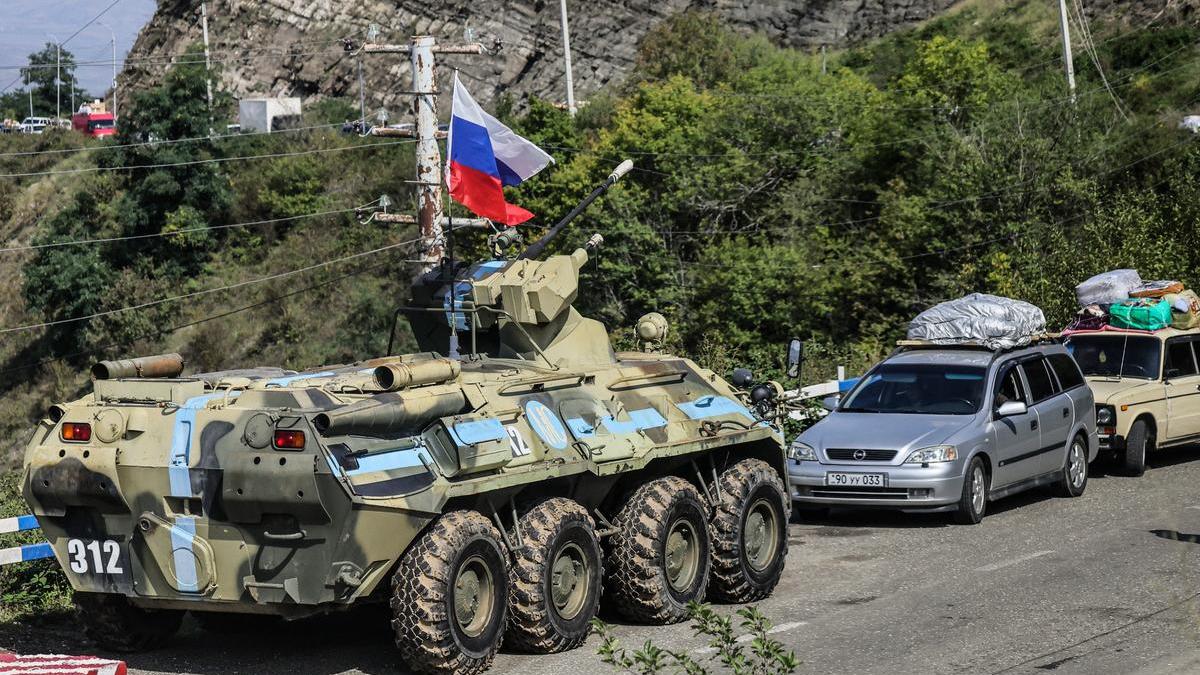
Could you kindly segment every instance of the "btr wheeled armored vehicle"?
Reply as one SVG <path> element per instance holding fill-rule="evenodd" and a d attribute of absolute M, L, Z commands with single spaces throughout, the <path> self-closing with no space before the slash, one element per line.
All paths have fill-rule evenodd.
<path fill-rule="evenodd" d="M 391 603 L 395 640 L 406 663 L 422 672 L 475 673 L 487 669 L 502 641 L 519 651 L 555 652 L 582 644 L 603 595 L 624 617 L 649 624 L 683 621 L 691 600 L 752 601 L 768 596 L 780 578 L 788 545 L 785 446 L 778 424 L 779 385 L 760 382 L 749 395 L 690 360 L 657 352 L 667 322 L 653 313 L 638 323 L 642 351 L 614 353 L 604 326 L 573 309 L 581 269 L 593 248 L 535 259 L 572 216 L 619 178 L 619 171 L 538 242 L 518 256 L 468 265 L 446 264 L 415 282 L 412 303 L 403 309 L 424 352 L 297 372 L 263 368 L 185 375 L 179 355 L 98 363 L 93 391 L 77 401 L 52 406 L 26 450 L 24 493 L 88 617 L 87 630 L 100 645 L 115 650 L 149 649 L 171 636 L 187 611 L 210 619 L 220 613 L 306 617 L 374 601 Z"/>

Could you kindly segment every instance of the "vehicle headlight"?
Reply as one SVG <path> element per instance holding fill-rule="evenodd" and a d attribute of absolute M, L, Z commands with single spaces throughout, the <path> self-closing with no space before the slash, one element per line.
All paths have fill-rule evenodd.
<path fill-rule="evenodd" d="M 935 463 L 948 462 L 957 459 L 957 450 L 955 446 L 949 445 L 939 445 L 920 449 L 913 451 L 905 461 L 906 464 L 910 463 L 917 464 Z"/>
<path fill-rule="evenodd" d="M 1115 424 L 1115 410 L 1109 406 L 1102 406 L 1097 408 L 1096 417 L 1097 424 L 1101 426 L 1111 426 Z"/>
<path fill-rule="evenodd" d="M 797 440 L 790 445 L 788 452 L 788 458 L 795 461 L 817 461 L 817 457 L 814 448 Z"/>

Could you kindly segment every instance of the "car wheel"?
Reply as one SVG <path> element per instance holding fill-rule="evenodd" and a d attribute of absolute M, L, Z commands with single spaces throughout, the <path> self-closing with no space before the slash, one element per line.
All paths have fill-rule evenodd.
<path fill-rule="evenodd" d="M 962 492 L 954 517 L 956 522 L 960 524 L 978 524 L 982 519 L 986 510 L 989 481 L 987 470 L 981 457 L 974 457 L 969 464 L 964 478 Z"/>
<path fill-rule="evenodd" d="M 1126 475 L 1134 477 L 1142 476 L 1145 471 L 1147 454 L 1155 447 L 1155 440 L 1154 436 L 1145 420 L 1137 420 L 1132 426 L 1128 435 L 1125 450 L 1123 456 L 1123 468 Z"/>
<path fill-rule="evenodd" d="M 1055 485 L 1055 496 L 1071 498 L 1081 496 L 1085 491 L 1088 479 L 1088 467 L 1086 442 L 1082 436 L 1077 435 L 1070 444 L 1060 479 Z"/>

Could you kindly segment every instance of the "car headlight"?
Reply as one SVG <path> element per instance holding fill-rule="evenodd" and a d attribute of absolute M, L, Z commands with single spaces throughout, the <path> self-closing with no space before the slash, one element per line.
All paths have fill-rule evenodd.
<path fill-rule="evenodd" d="M 920 449 L 913 451 L 905 461 L 906 464 L 910 463 L 917 464 L 935 463 L 948 462 L 957 459 L 957 450 L 955 446 L 949 445 L 939 445 Z"/>
<path fill-rule="evenodd" d="M 1111 426 L 1115 424 L 1115 410 L 1109 406 L 1102 406 L 1097 408 L 1096 419 L 1098 425 L 1103 426 Z"/>
<path fill-rule="evenodd" d="M 817 457 L 814 448 L 797 440 L 790 445 L 788 452 L 788 458 L 795 461 L 817 461 Z"/>

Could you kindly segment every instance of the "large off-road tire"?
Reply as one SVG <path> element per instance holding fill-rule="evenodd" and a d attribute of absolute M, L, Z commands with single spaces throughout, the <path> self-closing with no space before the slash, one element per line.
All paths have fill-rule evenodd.
<path fill-rule="evenodd" d="M 688 617 L 687 604 L 693 601 L 704 601 L 711 565 L 711 547 L 707 509 L 697 489 L 690 483 L 678 477 L 669 476 L 654 480 L 641 486 L 628 497 L 614 521 L 617 531 L 608 541 L 605 584 L 619 613 L 633 621 L 654 624 L 678 623 Z"/>
<path fill-rule="evenodd" d="M 76 593 L 74 599 L 85 634 L 94 642 L 104 649 L 115 652 L 130 653 L 150 650 L 162 645 L 178 631 L 185 613 L 177 610 L 149 610 L 133 606 L 125 596 L 119 595 L 84 593 Z"/>
<path fill-rule="evenodd" d="M 747 459 L 722 472 L 717 484 L 720 492 L 711 520 L 712 546 L 712 570 L 708 592 L 711 599 L 733 603 L 753 602 L 767 597 L 778 583 L 783 571 L 787 549 L 788 495 L 779 474 L 763 460 Z"/>
<path fill-rule="evenodd" d="M 1059 497 L 1072 498 L 1081 496 L 1085 491 L 1088 480 L 1088 452 L 1086 440 L 1082 435 L 1076 435 L 1069 446 L 1064 466 L 1060 478 L 1054 485 L 1054 494 Z"/>
<path fill-rule="evenodd" d="M 965 473 L 961 495 L 953 519 L 959 524 L 969 525 L 978 524 L 985 515 L 988 499 L 990 480 L 986 467 L 982 459 L 976 455 L 970 462 Z"/>
<path fill-rule="evenodd" d="M 593 519 L 581 505 L 571 499 L 551 498 L 540 503 L 521 517 L 519 527 L 522 539 L 520 549 L 515 552 L 510 574 L 508 645 L 522 651 L 533 653 L 552 653 L 572 649 L 582 644 L 589 634 L 590 622 L 599 607 L 602 585 L 602 554 Z"/>
<path fill-rule="evenodd" d="M 455 511 L 442 516 L 405 552 L 392 578 L 393 592 L 390 604 L 393 615 L 392 625 L 400 655 L 417 672 L 474 675 L 488 669 L 500 646 L 506 625 L 508 572 L 507 556 L 499 531 L 481 514 L 474 511 Z"/>
<path fill-rule="evenodd" d="M 1121 467 L 1126 475 L 1134 477 L 1141 477 L 1145 472 L 1147 455 L 1155 448 L 1155 439 L 1147 422 L 1143 419 L 1134 421 L 1126 440 L 1126 447 L 1121 458 Z"/>

